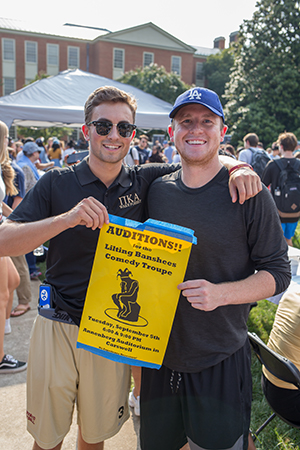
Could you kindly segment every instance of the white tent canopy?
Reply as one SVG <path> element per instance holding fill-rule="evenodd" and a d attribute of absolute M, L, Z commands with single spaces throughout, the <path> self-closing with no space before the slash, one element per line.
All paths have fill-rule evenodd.
<path fill-rule="evenodd" d="M 136 123 L 139 128 L 150 129 L 166 129 L 170 122 L 168 115 L 171 109 L 170 104 L 131 86 L 77 69 L 63 71 L 57 75 L 42 79 L 6 96 L 0 98 L 0 120 L 6 123 L 9 128 L 11 125 L 45 127 L 57 126 L 80 127 L 84 122 L 84 105 L 89 95 L 96 89 L 102 86 L 114 86 L 131 94 L 136 98 L 138 106 L 137 110 Z"/>

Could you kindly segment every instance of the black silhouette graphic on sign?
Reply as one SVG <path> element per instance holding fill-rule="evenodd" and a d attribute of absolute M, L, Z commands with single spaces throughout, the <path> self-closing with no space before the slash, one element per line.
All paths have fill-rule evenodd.
<path fill-rule="evenodd" d="M 132 322 L 137 322 L 139 318 L 140 306 L 137 302 L 137 297 L 139 289 L 139 285 L 138 281 L 131 278 L 132 273 L 126 268 L 124 271 L 120 269 L 117 273 L 117 277 L 121 277 L 121 284 L 120 282 L 121 292 L 112 295 L 113 302 L 118 306 L 119 310 L 117 317 L 121 319 L 125 319 Z"/>

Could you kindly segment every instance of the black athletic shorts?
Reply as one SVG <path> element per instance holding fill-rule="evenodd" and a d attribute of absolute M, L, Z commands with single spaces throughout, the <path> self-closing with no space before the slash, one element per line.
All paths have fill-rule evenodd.
<path fill-rule="evenodd" d="M 300 393 L 298 389 L 290 389 L 280 388 L 276 386 L 267 379 L 263 373 L 262 378 L 262 386 L 264 394 L 268 402 L 273 410 L 280 416 L 288 421 L 292 422 L 298 426 L 300 426 Z"/>
<path fill-rule="evenodd" d="M 251 355 L 248 338 L 244 347 L 217 365 L 197 373 L 179 373 L 162 366 L 160 370 L 143 368 L 142 372 L 141 403 L 141 420 L 140 437 L 142 450 L 179 450 L 188 440 L 191 450 L 247 450 L 250 421 L 252 389 L 251 370 Z"/>

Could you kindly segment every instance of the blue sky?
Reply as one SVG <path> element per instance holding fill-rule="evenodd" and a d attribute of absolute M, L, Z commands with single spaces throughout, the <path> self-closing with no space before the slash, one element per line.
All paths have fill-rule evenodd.
<path fill-rule="evenodd" d="M 92 0 L 77 2 L 69 0 L 52 0 L 43 4 L 38 0 L 15 0 L 2 2 L 0 17 L 22 20 L 32 23 L 44 24 L 47 29 L 51 28 L 55 31 L 56 26 L 60 26 L 66 22 L 105 28 L 111 31 L 115 31 L 139 25 L 148 22 L 152 22 L 177 38 L 188 44 L 205 47 L 212 47 L 214 38 L 221 36 L 225 36 L 227 48 L 230 33 L 237 30 L 244 19 L 251 19 L 256 6 L 256 0 L 212 0 L 204 2 L 193 0 L 185 2 L 154 0 L 143 2 L 139 0 L 104 0 Z"/>

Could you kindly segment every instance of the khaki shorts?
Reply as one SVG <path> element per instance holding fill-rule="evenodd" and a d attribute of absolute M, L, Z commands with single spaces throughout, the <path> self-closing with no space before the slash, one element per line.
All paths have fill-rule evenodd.
<path fill-rule="evenodd" d="M 130 366 L 114 362 L 82 349 L 76 348 L 78 330 L 77 326 L 54 321 L 38 316 L 34 324 L 31 336 L 27 375 L 27 429 L 42 449 L 51 449 L 60 443 L 68 432 L 70 428 L 75 401 L 77 402 L 78 417 L 77 422 L 80 427 L 83 439 L 88 443 L 93 444 L 104 441 L 117 433 L 129 417 L 128 396 L 130 385 Z"/>

